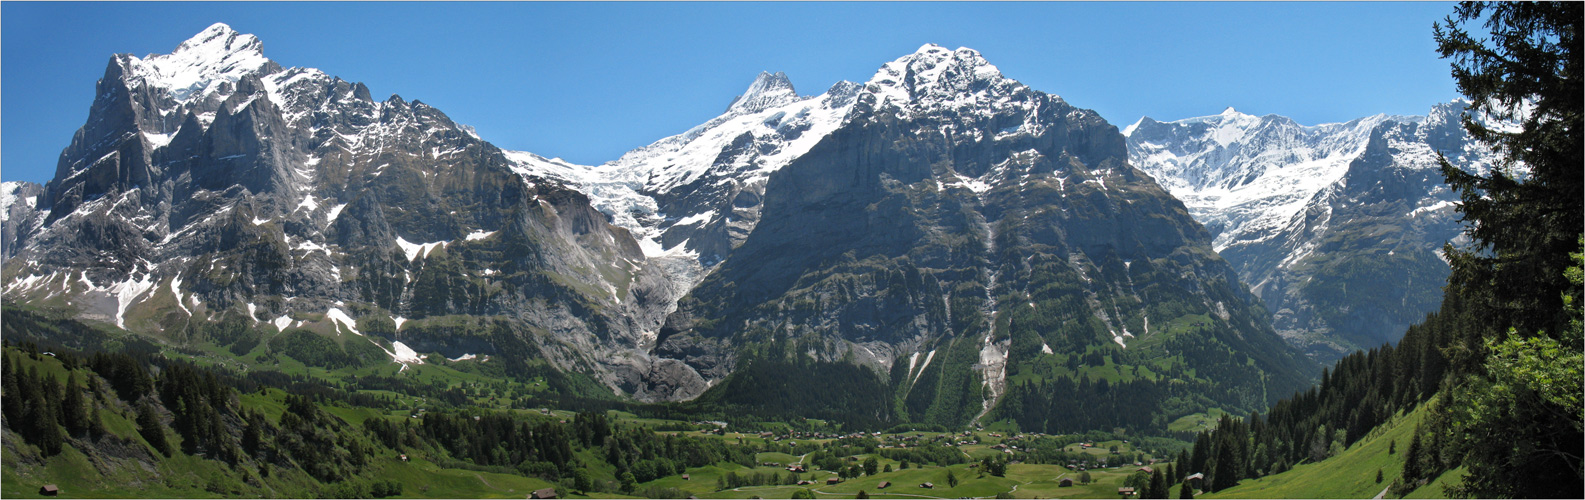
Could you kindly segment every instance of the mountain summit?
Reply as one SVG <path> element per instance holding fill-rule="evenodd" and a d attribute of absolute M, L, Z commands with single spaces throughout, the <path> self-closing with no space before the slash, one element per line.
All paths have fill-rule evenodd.
<path fill-rule="evenodd" d="M 790 81 L 784 73 L 780 72 L 775 73 L 761 72 L 744 94 L 735 98 L 728 108 L 727 114 L 741 114 L 756 113 L 766 109 L 786 104 L 799 99 Z"/>
<path fill-rule="evenodd" d="M 1275 314 L 1277 329 L 1291 342 L 1323 360 L 1395 340 L 1410 326 L 1438 307 L 1448 270 L 1439 253 L 1444 242 L 1461 237 L 1453 207 L 1456 197 L 1445 186 L 1436 165 L 1436 154 L 1441 151 L 1456 165 L 1475 171 L 1490 169 L 1496 157 L 1470 139 L 1458 124 L 1465 104 L 1456 102 L 1435 105 L 1426 116 L 1377 115 L 1340 123 L 1304 127 L 1283 116 L 1254 117 L 1229 109 L 1217 115 L 1163 123 L 1145 117 L 1127 129 L 1130 161 L 1152 175 L 1184 203 L 1192 215 L 1214 232 L 1214 245 Z"/>
<path fill-rule="evenodd" d="M 1256 408 L 1304 383 L 1307 365 L 1281 344 L 1260 304 L 1212 249 L 1211 235 L 1152 178 L 1129 164 L 1125 136 L 1096 114 L 1006 78 L 976 51 L 929 46 L 882 65 L 866 83 L 837 82 L 820 95 L 799 96 L 783 73 L 761 73 L 721 116 L 594 167 L 496 148 L 433 107 L 396 96 L 375 101 L 366 87 L 308 68 L 284 68 L 263 57 L 258 39 L 216 24 L 166 55 L 112 57 L 86 123 L 60 157 L 56 178 L 42 189 L 7 186 L 5 297 L 160 337 L 174 344 L 216 346 L 259 370 L 287 357 L 322 369 L 373 369 L 390 376 L 427 362 L 488 363 L 508 377 L 543 378 L 564 397 L 628 397 L 642 401 L 692 399 L 733 412 L 838 419 L 869 427 L 906 421 L 951 426 L 999 418 L 1049 432 L 1110 427 L 1153 427 L 1198 410 Z M 792 390 L 810 392 L 807 402 L 780 397 Z"/>
<path fill-rule="evenodd" d="M 523 374 L 547 365 L 612 386 L 666 378 L 666 369 L 636 350 L 671 302 L 662 277 L 626 230 L 610 225 L 584 195 L 550 179 L 522 173 L 519 163 L 434 108 L 394 96 L 382 102 L 372 99 L 367 88 L 307 68 L 283 68 L 263 57 L 258 39 L 215 24 L 166 55 L 112 57 L 88 119 L 61 155 L 56 176 L 27 220 L 13 221 L 16 252 L 5 268 L 6 298 L 62 308 L 133 331 L 161 332 L 183 342 L 212 342 L 240 355 L 287 355 L 326 367 L 423 363 L 421 352 L 456 358 L 475 353 L 497 357 L 509 373 Z M 336 339 L 328 348 L 317 337 Z"/>

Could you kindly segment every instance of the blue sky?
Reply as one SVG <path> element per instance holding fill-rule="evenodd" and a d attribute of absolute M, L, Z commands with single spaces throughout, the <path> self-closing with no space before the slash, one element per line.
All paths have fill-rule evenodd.
<path fill-rule="evenodd" d="M 393 94 L 431 104 L 499 146 L 593 165 L 703 122 L 721 112 L 762 71 L 785 71 L 801 94 L 818 94 L 839 80 L 866 81 L 879 66 L 929 43 L 977 49 L 1005 75 L 1099 113 L 1120 129 L 1146 115 L 1163 121 L 1214 114 L 1229 106 L 1251 114 L 1283 114 L 1307 125 L 1343 121 L 1378 113 L 1423 115 L 1431 105 L 1458 97 L 1445 61 L 1437 58 L 1430 27 L 1453 10 L 1451 2 L 1254 3 L 711 3 L 420 3 L 416 2 L 278 3 L 34 3 L 7 1 L 0 6 L 0 178 L 46 182 L 53 176 L 57 156 L 86 118 L 97 81 L 113 53 L 164 53 L 216 21 L 261 38 L 266 55 L 283 66 L 315 67 L 346 80 L 365 82 L 378 100 Z"/>

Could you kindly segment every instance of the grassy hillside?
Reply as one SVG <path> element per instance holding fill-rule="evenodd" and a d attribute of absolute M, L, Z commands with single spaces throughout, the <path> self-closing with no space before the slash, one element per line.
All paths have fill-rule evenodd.
<path fill-rule="evenodd" d="M 1429 405 L 1422 404 L 1410 413 L 1398 415 L 1338 455 L 1319 462 L 1296 465 L 1288 471 L 1242 482 L 1237 486 L 1215 493 L 1206 493 L 1196 498 L 1374 498 L 1401 476 L 1405 453 L 1415 428 L 1425 417 Z M 1444 498 L 1443 488 L 1455 481 L 1462 470 L 1448 473 L 1413 492 L 1411 498 Z M 1375 481 L 1378 469 L 1383 477 L 1382 482 Z M 1175 485 L 1171 490 L 1175 496 L 1179 487 Z M 1395 498 L 1389 493 L 1386 498 Z"/>

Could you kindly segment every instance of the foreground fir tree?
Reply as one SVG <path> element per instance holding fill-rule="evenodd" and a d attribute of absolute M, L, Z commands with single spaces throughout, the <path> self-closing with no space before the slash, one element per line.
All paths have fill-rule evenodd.
<path fill-rule="evenodd" d="M 1457 373 L 1443 415 L 1447 452 L 1470 471 L 1453 493 L 1478 497 L 1585 497 L 1585 475 L 1580 458 L 1585 454 L 1585 409 L 1581 403 L 1582 367 L 1579 254 L 1581 243 L 1584 160 L 1581 154 L 1582 95 L 1579 30 L 1585 12 L 1577 2 L 1520 3 L 1464 2 L 1434 32 L 1442 56 L 1453 60 L 1453 75 L 1461 92 L 1474 103 L 1463 123 L 1471 135 L 1501 153 L 1505 163 L 1487 176 L 1469 174 L 1442 162 L 1444 175 L 1463 200 L 1459 207 L 1475 246 L 1465 249 L 1445 248 L 1453 269 L 1447 294 L 1459 297 L 1479 325 L 1471 325 L 1450 353 Z M 1501 129 L 1481 123 L 1480 115 L 1519 125 L 1518 129 Z M 1466 31 L 1471 25 L 1487 33 Z"/>

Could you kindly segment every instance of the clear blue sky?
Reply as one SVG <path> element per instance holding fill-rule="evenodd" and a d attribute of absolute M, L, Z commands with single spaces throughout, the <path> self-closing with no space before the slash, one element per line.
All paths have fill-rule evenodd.
<path fill-rule="evenodd" d="M 1458 97 L 1445 61 L 1436 56 L 1430 28 L 1454 8 L 1442 2 L 1244 3 L 386 3 L 72 3 L 0 2 L 0 175 L 6 180 L 47 181 L 54 173 L 56 158 L 86 117 L 97 81 L 113 53 L 164 53 L 216 21 L 261 38 L 266 56 L 286 67 L 314 67 L 346 80 L 365 82 L 378 100 L 393 94 L 431 104 L 499 146 L 592 165 L 611 160 L 625 151 L 683 131 L 720 113 L 762 71 L 784 71 L 802 94 L 818 94 L 839 80 L 865 81 L 879 66 L 929 43 L 977 49 L 1006 75 L 1081 107 L 1095 109 L 1120 129 L 1144 116 L 1167 120 L 1214 114 L 1229 106 L 1254 114 L 1283 114 L 1309 126 L 1381 113 L 1424 114 L 1431 105 Z"/>

